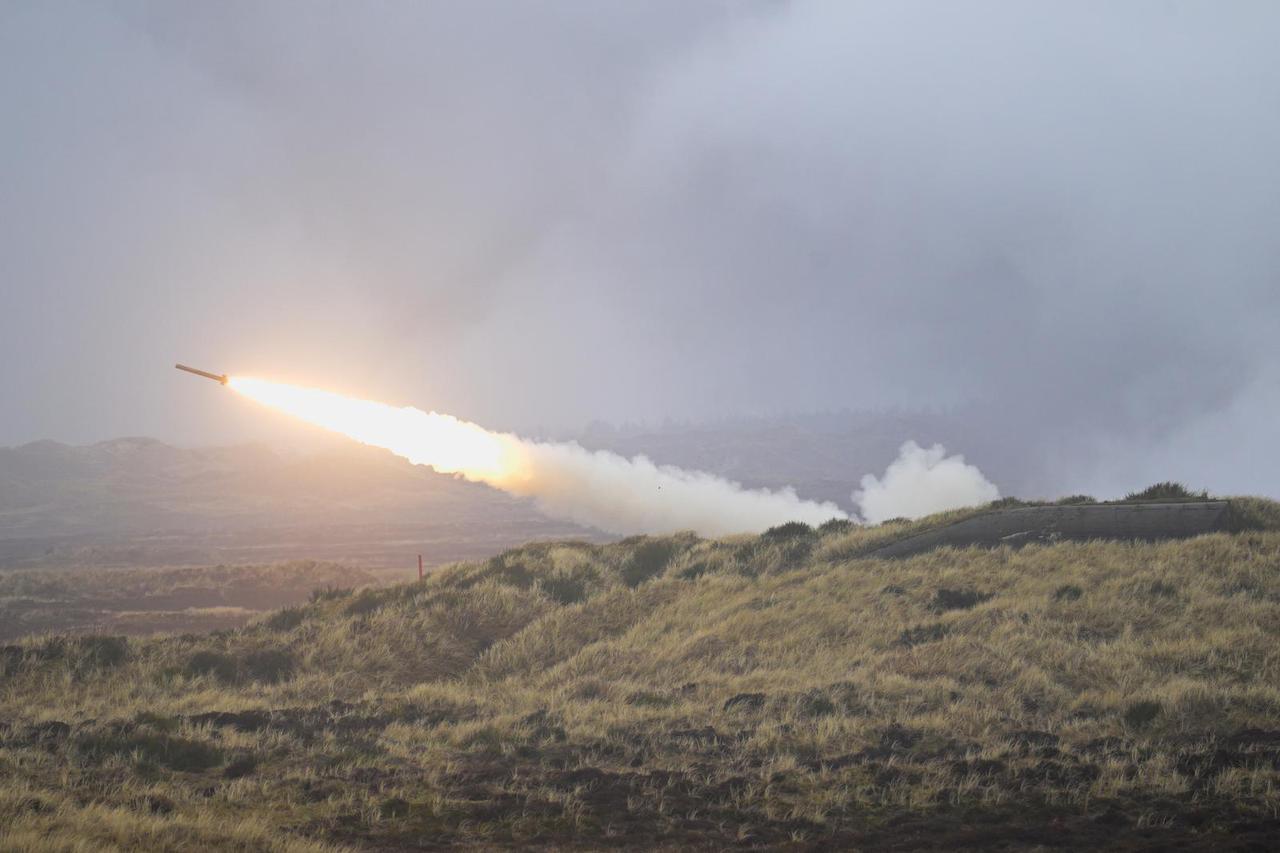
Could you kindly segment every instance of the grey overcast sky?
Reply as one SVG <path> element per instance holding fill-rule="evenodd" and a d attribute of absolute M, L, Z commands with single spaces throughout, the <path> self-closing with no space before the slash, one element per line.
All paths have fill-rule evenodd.
<path fill-rule="evenodd" d="M 282 435 L 279 424 L 172 371 L 172 361 L 321 385 L 509 427 L 892 407 L 953 409 L 1014 447 L 1054 461 L 1053 491 L 1108 489 L 1174 475 L 1221 490 L 1280 493 L 1280 4 L 1273 2 L 910 2 L 284 2 L 151 3 L 7 0 L 0 9 L 0 444 L 144 434 L 189 444 Z"/>

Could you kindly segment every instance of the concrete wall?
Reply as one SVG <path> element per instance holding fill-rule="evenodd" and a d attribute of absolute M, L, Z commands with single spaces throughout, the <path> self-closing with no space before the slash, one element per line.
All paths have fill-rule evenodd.
<path fill-rule="evenodd" d="M 997 510 L 897 541 L 874 551 L 870 556 L 887 557 L 905 557 L 941 547 L 1016 545 L 1064 540 L 1117 539 L 1154 541 L 1163 539 L 1182 538 L 1228 529 L 1230 517 L 1228 500 L 1213 501 L 1026 507 Z"/>

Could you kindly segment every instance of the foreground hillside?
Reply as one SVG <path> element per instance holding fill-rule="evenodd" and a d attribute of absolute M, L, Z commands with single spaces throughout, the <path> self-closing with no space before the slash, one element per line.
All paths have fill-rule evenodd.
<path fill-rule="evenodd" d="M 460 844 L 482 847 L 949 847 L 1267 847 L 1280 829 L 1280 531 L 1262 529 L 1159 544 L 1069 543 L 990 551 L 943 550 L 897 562 L 860 557 L 897 526 L 855 531 L 835 523 L 818 532 L 792 524 L 760 536 L 708 541 L 689 536 L 634 539 L 611 545 L 541 543 L 440 571 L 420 584 L 325 594 L 235 632 L 143 640 L 100 637 L 32 641 L 5 648 L 0 663 L 0 849 L 148 848 L 265 850 L 404 849 Z"/>

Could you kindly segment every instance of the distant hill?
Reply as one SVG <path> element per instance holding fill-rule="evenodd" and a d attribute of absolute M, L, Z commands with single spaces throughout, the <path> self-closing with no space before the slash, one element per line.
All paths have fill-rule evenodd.
<path fill-rule="evenodd" d="M 181 449 L 151 438 L 131 437 L 76 447 L 46 440 L 0 451 L 0 568 L 58 566 L 178 566 L 227 562 L 257 564 L 303 559 L 358 561 L 367 566 L 403 566 L 421 550 L 432 564 L 487 555 L 531 539 L 567 536 L 601 538 L 597 533 L 541 515 L 533 504 L 405 462 L 389 453 L 353 443 L 314 453 L 286 452 L 262 445 Z M 715 473 L 753 488 L 793 486 L 803 498 L 831 501 L 851 509 L 850 496 L 863 474 L 882 472 L 908 437 L 926 443 L 940 441 L 963 453 L 1002 486 L 1017 481 L 1017 462 L 1005 469 L 983 432 L 965 429 L 964 420 L 936 414 L 844 412 L 647 427 L 595 425 L 579 433 L 548 436 L 626 455 L 644 454 L 656 462 Z"/>
<path fill-rule="evenodd" d="M 259 445 L 185 449 L 147 438 L 121 438 L 85 447 L 45 441 L 0 450 L 0 568 L 59 566 L 141 566 L 271 562 L 293 559 L 351 560 L 367 566 L 410 566 L 420 551 L 431 564 L 487 554 L 530 538 L 592 536 L 592 531 L 544 517 L 531 503 L 413 465 L 384 451 L 353 444 L 318 453 L 287 453 Z"/>
<path fill-rule="evenodd" d="M 368 566 L 403 566 L 421 549 L 432 564 L 480 556 L 535 538 L 570 536 L 601 538 L 597 533 L 543 516 L 532 504 L 410 464 L 386 452 L 354 444 L 314 453 L 285 452 L 262 445 L 181 449 L 150 438 L 119 438 L 84 447 L 45 441 L 0 450 L 0 568 L 76 565 L 147 566 L 229 562 L 259 564 L 297 559 L 356 560 Z M 847 509 L 863 474 L 884 472 L 905 439 L 942 443 L 963 454 L 1007 493 L 1035 494 L 1029 464 L 994 446 L 990 433 L 969 427 L 967 418 L 922 412 L 837 412 L 650 426 L 596 424 L 581 432 L 546 436 L 628 456 L 643 454 L 656 462 L 718 474 L 753 488 L 794 487 L 802 498 L 832 501 Z"/>
<path fill-rule="evenodd" d="M 41 569 L 0 571 L 0 642 L 39 633 L 143 635 L 166 632 L 210 632 L 242 626 L 268 610 L 305 603 L 316 590 L 377 585 L 391 579 L 387 574 L 375 575 L 356 566 L 297 561 L 267 566 L 228 566 L 165 568 L 113 568 L 60 571 Z"/>

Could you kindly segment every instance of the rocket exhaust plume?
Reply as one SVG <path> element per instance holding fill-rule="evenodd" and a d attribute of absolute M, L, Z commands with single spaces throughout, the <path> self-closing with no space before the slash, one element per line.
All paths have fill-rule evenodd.
<path fill-rule="evenodd" d="M 615 533 L 657 533 L 688 529 L 710 536 L 759 531 L 790 520 L 815 524 L 848 516 L 833 503 L 801 500 L 791 488 L 774 491 L 749 489 L 710 474 L 655 464 L 644 456 L 628 459 L 607 451 L 590 451 L 575 443 L 530 441 L 509 433 L 497 433 L 447 415 L 352 398 L 327 391 L 231 375 L 223 384 L 259 403 L 368 445 L 384 448 L 412 462 L 489 485 L 516 496 L 533 498 L 545 513 Z"/>

